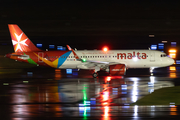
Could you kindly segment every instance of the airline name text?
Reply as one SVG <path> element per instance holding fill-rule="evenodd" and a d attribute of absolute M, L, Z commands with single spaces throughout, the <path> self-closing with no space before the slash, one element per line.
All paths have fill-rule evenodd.
<path fill-rule="evenodd" d="M 138 53 L 134 52 L 132 53 L 117 53 L 117 59 L 133 59 L 133 57 L 137 57 L 139 59 L 146 59 L 147 57 L 146 53 L 142 53 L 136 52 Z"/>

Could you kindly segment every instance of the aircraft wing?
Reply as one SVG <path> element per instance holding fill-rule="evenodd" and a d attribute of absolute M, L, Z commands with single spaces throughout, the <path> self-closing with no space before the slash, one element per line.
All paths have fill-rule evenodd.
<path fill-rule="evenodd" d="M 82 62 L 85 63 L 77 67 L 82 68 L 87 68 L 85 69 L 89 68 L 93 68 L 92 69 L 97 66 L 102 69 L 106 69 L 108 66 L 113 65 L 119 64 L 121 63 L 111 62 L 97 61 L 89 60 L 85 59 L 81 59 L 75 52 L 72 48 L 71 50 L 71 48 L 68 44 L 67 47 L 69 51 L 70 49 L 73 53 L 76 59 L 77 60 Z"/>

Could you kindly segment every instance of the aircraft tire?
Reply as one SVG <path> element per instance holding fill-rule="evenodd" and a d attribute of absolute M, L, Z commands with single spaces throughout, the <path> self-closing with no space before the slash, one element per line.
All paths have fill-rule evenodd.
<path fill-rule="evenodd" d="M 93 73 L 93 77 L 96 78 L 97 78 L 98 74 L 97 73 Z"/>

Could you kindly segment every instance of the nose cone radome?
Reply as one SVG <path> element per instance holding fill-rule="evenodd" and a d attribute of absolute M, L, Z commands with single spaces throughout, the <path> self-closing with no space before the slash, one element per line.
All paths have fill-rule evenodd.
<path fill-rule="evenodd" d="M 174 59 L 169 58 L 168 63 L 170 65 L 174 64 Z"/>

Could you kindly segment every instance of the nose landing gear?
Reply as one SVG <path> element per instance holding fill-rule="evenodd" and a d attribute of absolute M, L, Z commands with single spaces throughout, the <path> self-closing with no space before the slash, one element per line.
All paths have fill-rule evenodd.
<path fill-rule="evenodd" d="M 154 68 L 150 68 L 150 72 L 151 76 L 153 76 L 153 72 Z"/>
<path fill-rule="evenodd" d="M 97 72 L 94 72 L 93 75 L 94 79 L 95 78 L 98 76 Z"/>
<path fill-rule="evenodd" d="M 95 79 L 98 75 L 97 71 L 100 71 L 100 67 L 96 66 L 94 72 L 92 76 L 93 76 Z"/>

